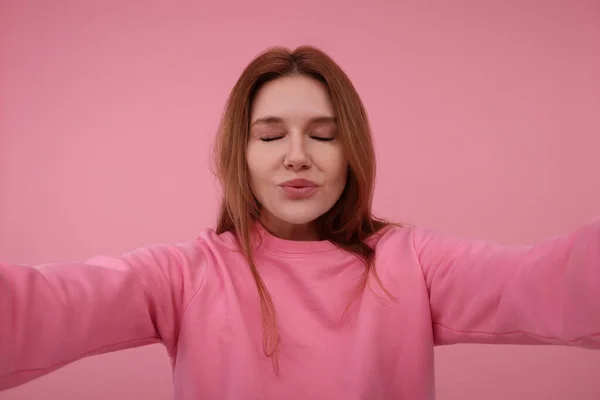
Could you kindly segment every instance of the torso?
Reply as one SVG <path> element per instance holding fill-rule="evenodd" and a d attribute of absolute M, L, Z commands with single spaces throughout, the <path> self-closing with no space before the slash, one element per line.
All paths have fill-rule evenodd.
<path fill-rule="evenodd" d="M 354 301 L 342 319 L 365 267 L 356 257 L 339 249 L 322 244 L 301 246 L 291 250 L 285 242 L 271 237 L 255 254 L 256 263 L 275 304 L 281 341 L 279 378 L 275 375 L 271 360 L 264 356 L 260 305 L 255 284 L 243 255 L 233 250 L 231 238 L 209 232 L 200 239 L 200 245 L 208 260 L 208 270 L 202 286 L 185 311 L 182 317 L 177 349 L 174 361 L 175 400 L 220 399 L 342 399 L 347 400 L 370 399 L 433 399 L 433 344 L 428 295 L 423 276 L 411 244 L 409 230 L 395 229 L 386 233 L 377 243 L 375 266 L 385 288 L 397 298 L 393 301 L 381 290 L 374 279 L 369 279 L 369 285 Z"/>

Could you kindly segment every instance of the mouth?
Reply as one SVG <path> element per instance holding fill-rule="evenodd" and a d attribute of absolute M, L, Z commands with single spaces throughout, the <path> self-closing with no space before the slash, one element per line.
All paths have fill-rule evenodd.
<path fill-rule="evenodd" d="M 281 187 L 294 188 L 311 188 L 318 187 L 318 186 L 315 182 L 305 179 L 294 179 L 285 182 L 280 185 Z"/>
<path fill-rule="evenodd" d="M 294 179 L 285 182 L 279 185 L 282 190 L 287 197 L 291 199 L 302 199 L 307 198 L 311 196 L 318 190 L 319 186 L 314 182 L 309 180 L 303 179 Z"/>

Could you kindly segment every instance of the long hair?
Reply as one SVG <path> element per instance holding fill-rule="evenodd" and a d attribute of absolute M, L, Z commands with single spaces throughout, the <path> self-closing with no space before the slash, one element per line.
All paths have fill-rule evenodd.
<path fill-rule="evenodd" d="M 302 46 L 292 51 L 282 47 L 271 48 L 261 53 L 247 65 L 229 95 L 217 135 L 215 151 L 216 174 L 222 187 L 222 198 L 217 221 L 216 233 L 231 232 L 236 236 L 249 266 L 257 287 L 261 306 L 263 326 L 263 349 L 266 356 L 271 358 L 276 372 L 278 372 L 278 353 L 280 342 L 274 304 L 252 258 L 252 226 L 260 214 L 260 206 L 251 189 L 246 156 L 246 149 L 250 128 L 250 117 L 254 98 L 264 84 L 280 77 L 301 75 L 310 77 L 324 84 L 330 95 L 337 122 L 340 140 L 348 162 L 348 171 L 346 185 L 340 197 L 331 209 L 315 221 L 322 240 L 327 240 L 359 257 L 365 263 L 365 272 L 352 298 L 352 302 L 367 285 L 368 274 L 372 273 L 383 290 L 391 296 L 383 286 L 374 268 L 374 249 L 365 242 L 370 236 L 386 227 L 388 223 L 373 216 L 371 211 L 376 169 L 375 154 L 367 114 L 360 98 L 351 81 L 339 66 L 324 52 L 312 46 Z"/>

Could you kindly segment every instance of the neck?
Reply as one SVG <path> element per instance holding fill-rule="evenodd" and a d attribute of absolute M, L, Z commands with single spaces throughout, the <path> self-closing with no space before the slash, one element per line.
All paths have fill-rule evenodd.
<path fill-rule="evenodd" d="M 281 239 L 297 241 L 319 241 L 319 236 L 315 226 L 314 221 L 304 224 L 294 224 L 280 220 L 272 216 L 261 215 L 260 220 L 261 223 L 266 230 L 273 235 Z"/>

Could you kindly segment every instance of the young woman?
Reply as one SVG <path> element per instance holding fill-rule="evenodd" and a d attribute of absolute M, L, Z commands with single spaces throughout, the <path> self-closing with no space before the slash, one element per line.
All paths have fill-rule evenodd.
<path fill-rule="evenodd" d="M 217 170 L 224 189 L 216 230 L 206 230 L 190 243 L 148 246 L 117 257 L 96 257 L 84 263 L 66 263 L 29 266 L 0 264 L 0 389 L 17 386 L 83 357 L 159 342 L 164 343 L 173 362 L 176 400 L 219 399 L 434 399 L 433 345 L 463 343 L 557 344 L 600 349 L 600 220 L 595 220 L 562 237 L 558 237 L 533 246 L 508 247 L 489 242 L 457 239 L 422 229 L 390 223 L 374 218 L 371 212 L 375 162 L 367 116 L 358 95 L 347 76 L 325 53 L 308 46 L 291 51 L 279 48 L 266 51 L 249 64 L 234 87 L 227 104 L 217 140 Z"/>

